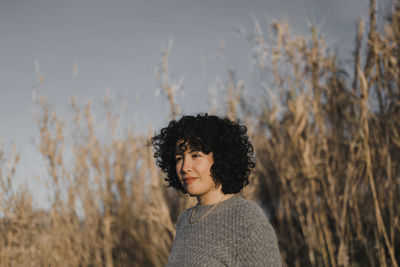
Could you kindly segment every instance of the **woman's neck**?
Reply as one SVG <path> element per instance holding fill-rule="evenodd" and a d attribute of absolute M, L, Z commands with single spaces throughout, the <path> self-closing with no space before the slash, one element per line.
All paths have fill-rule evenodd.
<path fill-rule="evenodd" d="M 198 196 L 196 196 L 198 202 L 199 203 L 197 204 L 202 206 L 215 204 L 222 201 L 226 200 L 232 197 L 234 195 L 232 194 L 225 194 L 220 190 L 215 190 L 217 191 L 209 192 L 207 193 L 209 194 Z"/>

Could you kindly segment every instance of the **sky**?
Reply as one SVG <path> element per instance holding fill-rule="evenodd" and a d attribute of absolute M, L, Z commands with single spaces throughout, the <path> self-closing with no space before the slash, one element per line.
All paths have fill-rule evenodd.
<path fill-rule="evenodd" d="M 123 125 L 134 124 L 138 132 L 145 131 L 150 126 L 158 128 L 165 123 L 169 113 L 168 104 L 164 96 L 157 94 L 157 81 L 154 74 L 161 57 L 161 49 L 173 42 L 169 64 L 171 75 L 175 81 L 183 79 L 183 89 L 176 95 L 184 113 L 206 112 L 210 107 L 209 88 L 215 86 L 217 77 L 225 78 L 227 66 L 234 67 L 245 81 L 251 77 L 251 52 L 243 36 L 237 33 L 238 28 L 253 30 L 255 18 L 265 25 L 273 20 L 288 21 L 295 36 L 308 34 L 309 21 L 315 21 L 327 38 L 328 45 L 337 50 L 344 59 L 350 58 L 356 21 L 368 14 L 368 0 L 166 0 L 13 0 L 0 0 L 0 139 L 8 151 L 14 141 L 21 156 L 16 177 L 18 181 L 33 184 L 32 179 L 43 171 L 43 160 L 36 149 L 39 132 L 33 119 L 35 104 L 32 100 L 32 94 L 45 95 L 56 110 L 68 118 L 72 111 L 68 100 L 73 96 L 83 101 L 92 100 L 96 111 L 108 91 L 116 103 L 126 103 Z M 225 48 L 223 54 L 219 52 L 222 43 Z M 43 78 L 42 83 L 38 84 L 40 74 Z"/>

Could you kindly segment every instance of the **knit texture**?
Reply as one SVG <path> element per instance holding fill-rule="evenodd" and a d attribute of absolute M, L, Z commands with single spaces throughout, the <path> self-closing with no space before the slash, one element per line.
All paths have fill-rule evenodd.
<path fill-rule="evenodd" d="M 193 211 L 193 207 L 186 210 L 179 216 L 176 228 L 176 234 L 168 262 L 166 266 L 178 266 L 182 267 L 191 266 L 210 266 L 214 267 L 221 266 L 281 266 L 280 254 L 275 233 L 267 218 L 261 209 L 256 203 L 246 200 L 239 196 L 235 196 L 222 202 L 208 215 L 202 220 L 194 224 L 190 224 L 189 219 Z M 215 205 L 209 205 L 205 206 L 196 206 L 196 211 L 192 221 L 196 221 Z"/>

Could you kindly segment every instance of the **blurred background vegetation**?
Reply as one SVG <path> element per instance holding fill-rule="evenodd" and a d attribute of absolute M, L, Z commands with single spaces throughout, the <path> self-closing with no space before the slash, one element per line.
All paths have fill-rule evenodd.
<path fill-rule="evenodd" d="M 259 90 L 257 103 L 243 96 L 246 86 L 234 70 L 228 69 L 227 80 L 220 84 L 225 89 L 226 115 L 233 119 L 238 118 L 247 125 L 255 148 L 257 165 L 249 186 L 242 192 L 243 196 L 262 205 L 277 232 L 284 266 L 398 266 L 400 261 L 400 18 L 400 3 L 396 1 L 391 14 L 379 21 L 376 16 L 376 1 L 370 0 L 369 22 L 359 21 L 354 43 L 353 61 L 341 63 L 325 42 L 324 36 L 313 26 L 309 37 L 293 37 L 287 25 L 277 22 L 270 25 L 260 25 L 257 21 L 253 30 L 245 34 L 256 68 L 254 84 Z M 137 133 L 133 126 L 117 135 L 119 115 L 109 98 L 104 99 L 106 131 L 99 134 L 91 102 L 71 98 L 74 120 L 67 123 L 43 95 L 34 103 L 40 108 L 35 117 L 40 135 L 38 146 L 48 173 L 48 178 L 39 177 L 48 190 L 51 207 L 47 211 L 33 207 L 33 195 L 26 186 L 13 191 L 13 180 L 20 156 L 15 147 L 8 154 L 2 143 L 0 150 L 0 266 L 162 266 L 166 263 L 174 236 L 176 218 L 182 210 L 194 204 L 193 200 L 165 187 L 163 176 L 155 166 L 148 140 L 155 132 L 150 128 L 148 134 Z M 172 82 L 168 67 L 169 47 L 163 51 L 157 75 L 161 91 L 170 105 L 170 119 L 179 116 L 180 110 L 175 95 L 181 84 Z M 208 112 L 214 113 L 217 108 L 214 104 Z"/>

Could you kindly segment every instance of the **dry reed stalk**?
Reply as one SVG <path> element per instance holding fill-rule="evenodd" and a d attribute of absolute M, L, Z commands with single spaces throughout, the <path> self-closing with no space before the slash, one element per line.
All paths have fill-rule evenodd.
<path fill-rule="evenodd" d="M 393 230 L 398 228 L 399 208 L 393 203 L 400 198 L 399 189 L 393 177 L 399 176 L 399 147 L 396 142 L 399 129 L 399 63 L 393 56 L 399 53 L 398 24 L 393 23 L 399 14 L 398 9 L 384 27 L 384 32 L 376 31 L 375 1 L 371 1 L 369 28 L 366 54 L 362 53 L 363 40 L 362 24 L 359 23 L 354 56 L 355 75 L 351 87 L 347 86 L 346 77 L 337 65 L 334 55 L 329 53 L 323 39 L 313 29 L 311 39 L 292 38 L 284 26 L 275 23 L 271 26 L 275 31 L 275 45 L 266 44 L 266 38 L 259 38 L 261 27 L 256 24 L 255 37 L 249 41 L 259 55 L 257 64 L 267 78 L 260 83 L 277 96 L 274 103 L 266 99 L 256 142 L 258 168 L 257 175 L 262 187 L 259 196 L 270 212 L 272 221 L 278 230 L 278 235 L 284 248 L 284 260 L 288 265 L 337 266 L 349 266 L 356 264 L 398 265 L 395 247 L 400 243 Z M 267 59 L 258 47 L 266 47 L 272 53 Z M 372 108 L 378 102 L 379 109 Z M 361 62 L 365 62 L 364 66 L 360 67 Z M 376 101 L 370 96 L 377 96 Z M 266 69 L 269 64 L 272 68 Z"/>
<path fill-rule="evenodd" d="M 176 102 L 175 96 L 176 92 L 182 88 L 183 83 L 183 79 L 180 79 L 176 84 L 172 83 L 171 79 L 171 75 L 169 71 L 169 67 L 168 63 L 170 55 L 172 50 L 172 46 L 173 42 L 170 40 L 166 48 L 162 48 L 162 58 L 156 71 L 156 77 L 159 83 L 160 91 L 163 95 L 164 93 L 167 98 L 167 100 L 170 105 L 170 115 L 169 119 L 176 119 L 179 114 L 181 113 L 179 105 Z"/>
<path fill-rule="evenodd" d="M 41 223 L 40 234 L 34 235 L 32 241 L 26 248 L 36 252 L 30 256 L 23 252 L 25 244 L 17 244 L 14 254 L 2 258 L 1 266 L 13 265 L 18 266 L 28 262 L 32 263 L 34 257 L 39 266 L 132 266 L 159 266 L 164 264 L 168 256 L 174 232 L 174 228 L 167 205 L 169 196 L 163 188 L 160 175 L 152 160 L 152 153 L 146 143 L 146 138 L 134 136 L 131 131 L 120 140 L 113 135 L 116 131 L 110 127 L 111 143 L 104 143 L 97 137 L 95 121 L 91 111 L 91 101 L 81 109 L 74 99 L 72 105 L 75 112 L 75 140 L 66 140 L 64 124 L 46 102 L 43 97 L 40 101 L 41 112 L 37 117 L 41 137 L 39 147 L 42 154 L 48 163 L 49 182 L 49 190 L 54 193 L 51 199 L 52 207 L 46 214 L 46 219 Z M 72 164 L 65 162 L 63 148 L 65 142 L 72 142 L 74 159 Z M 18 231 L 33 229 L 31 233 L 36 233 L 35 225 L 28 222 L 26 224 L 16 226 Z M 8 218 L 15 216 L 17 199 L 10 199 L 13 210 Z M 23 207 L 29 209 L 29 198 L 23 198 Z M 29 240 L 19 234 L 13 239 L 25 241 Z M 7 248 L 0 250 L 4 253 L 13 251 Z M 77 210 L 77 203 L 81 203 L 82 208 Z M 6 191 L 8 185 L 1 179 Z M 17 253 L 23 253 L 23 257 L 16 257 Z M 29 215 L 28 211 L 23 211 L 24 216 Z M 113 120 L 110 125 L 114 125 L 114 116 L 110 116 Z"/>

